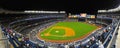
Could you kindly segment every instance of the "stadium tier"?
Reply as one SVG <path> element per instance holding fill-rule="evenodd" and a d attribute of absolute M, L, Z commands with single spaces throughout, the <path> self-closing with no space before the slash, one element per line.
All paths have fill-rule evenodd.
<path fill-rule="evenodd" d="M 4 14 L 0 19 L 2 24 L 0 26 L 2 30 L 2 31 L 9 41 L 13 46 L 15 48 L 102 48 L 107 47 L 109 43 L 112 38 L 112 36 L 114 33 L 114 32 L 120 21 L 116 19 L 114 19 L 110 17 L 103 18 L 99 17 L 95 19 L 77 18 L 68 18 L 66 15 L 66 13 L 41 13 L 37 14 Z M 81 21 L 81 20 L 85 20 L 86 21 Z M 8 16 L 9 17 L 6 17 L 4 16 Z"/>

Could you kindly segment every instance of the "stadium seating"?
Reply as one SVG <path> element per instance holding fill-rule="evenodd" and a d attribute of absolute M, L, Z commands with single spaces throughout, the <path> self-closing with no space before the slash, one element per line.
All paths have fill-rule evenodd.
<path fill-rule="evenodd" d="M 113 31 L 114 33 L 115 27 L 119 24 L 115 23 L 119 20 L 115 20 L 110 24 L 103 28 L 101 28 L 101 29 L 94 32 L 88 37 L 82 40 L 76 41 L 72 43 L 63 44 L 59 44 L 46 42 L 44 40 L 40 40 L 36 37 L 34 36 L 38 33 L 35 31 L 42 31 L 42 29 L 46 29 L 44 28 L 48 27 L 53 24 L 57 22 L 55 21 L 61 21 L 65 18 L 64 17 L 63 15 L 65 14 L 50 14 L 46 15 L 42 14 L 40 16 L 40 14 L 38 15 L 27 15 L 30 17 L 21 18 L 20 16 L 19 20 L 17 17 L 17 21 L 15 18 L 16 21 L 11 21 L 13 22 L 9 23 L 9 27 L 5 27 L 1 25 L 2 30 L 4 34 L 5 35 L 6 35 L 9 40 L 9 41 L 14 47 L 15 48 L 43 48 L 47 47 L 48 48 L 52 47 L 57 48 L 55 47 L 64 48 L 67 46 L 70 48 L 95 48 L 104 47 L 102 46 L 106 47 L 111 39 L 112 37 Z M 31 27 L 35 27 L 36 26 L 36 28 L 35 28 L 36 30 L 31 32 L 30 34 L 31 34 L 30 38 L 24 34 L 28 34 L 22 31 L 28 29 L 32 28 L 33 31 L 35 29 Z M 104 30 L 107 30 L 105 33 Z M 39 26 L 38 28 L 37 26 L 38 24 Z M 60 18 L 59 20 L 57 19 Z M 108 28 L 110 27 L 111 29 Z M 98 35 L 95 34 L 100 34 Z M 36 22 L 33 22 L 34 21 Z M 109 39 L 106 39 L 107 38 Z"/>

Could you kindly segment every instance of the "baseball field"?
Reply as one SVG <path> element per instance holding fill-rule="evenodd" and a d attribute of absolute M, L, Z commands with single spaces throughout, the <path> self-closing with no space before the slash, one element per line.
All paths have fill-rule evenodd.
<path fill-rule="evenodd" d="M 72 40 L 82 38 L 88 35 L 93 31 L 97 29 L 97 26 L 89 24 L 82 22 L 59 22 L 49 27 L 42 31 L 43 32 L 38 33 L 38 37 L 41 39 L 43 39 L 47 41 L 59 41 L 57 42 L 62 41 L 66 41 L 70 40 L 68 41 Z"/>

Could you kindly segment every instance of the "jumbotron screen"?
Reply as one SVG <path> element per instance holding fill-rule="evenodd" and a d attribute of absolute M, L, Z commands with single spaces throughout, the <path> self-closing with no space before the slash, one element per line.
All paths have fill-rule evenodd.
<path fill-rule="evenodd" d="M 91 18 L 95 18 L 95 15 L 91 15 Z"/>
<path fill-rule="evenodd" d="M 81 18 L 82 17 L 86 17 L 88 15 L 85 13 L 80 13 Z"/>
<path fill-rule="evenodd" d="M 95 15 L 87 15 L 86 18 L 95 18 Z"/>

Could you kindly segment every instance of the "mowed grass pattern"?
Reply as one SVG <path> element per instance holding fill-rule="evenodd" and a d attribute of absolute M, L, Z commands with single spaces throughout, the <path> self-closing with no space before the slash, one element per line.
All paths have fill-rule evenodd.
<path fill-rule="evenodd" d="M 46 29 L 43 32 L 41 32 L 40 36 L 41 36 L 41 38 L 43 38 L 43 39 L 47 39 L 47 40 L 72 40 L 72 39 L 80 38 L 81 36 L 83 36 L 89 32 L 90 32 L 94 30 L 97 29 L 97 26 L 93 26 L 93 25 L 87 24 L 82 22 L 59 22 L 53 25 L 54 25 Z M 67 27 L 73 29 L 75 33 L 75 36 L 70 36 L 70 37 L 59 37 L 65 34 L 65 30 L 64 29 L 52 29 L 53 27 L 55 27 L 55 26 L 63 26 L 63 27 Z M 48 32 L 51 34 L 51 36 L 45 36 L 44 34 Z M 55 36 L 52 36 L 52 35 L 55 35 Z M 51 29 L 52 29 L 52 30 Z M 51 30 L 51 31 L 50 30 Z"/>

